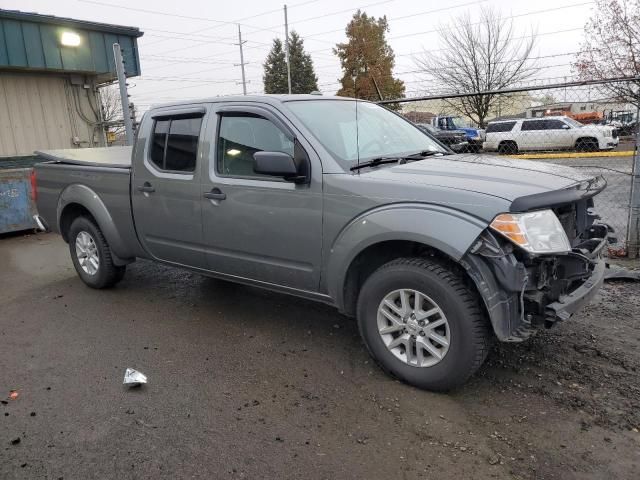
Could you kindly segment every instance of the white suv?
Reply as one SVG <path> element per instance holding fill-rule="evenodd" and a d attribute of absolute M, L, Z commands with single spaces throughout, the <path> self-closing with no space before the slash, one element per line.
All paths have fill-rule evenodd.
<path fill-rule="evenodd" d="M 559 150 L 574 149 L 580 151 L 593 151 L 613 149 L 619 141 L 616 129 L 610 126 L 592 125 L 584 125 L 567 116 L 548 117 L 527 119 L 497 121 L 489 123 L 486 130 L 486 139 L 483 145 L 484 151 L 497 151 L 506 154 L 513 154 L 519 151 L 550 150 Z"/>

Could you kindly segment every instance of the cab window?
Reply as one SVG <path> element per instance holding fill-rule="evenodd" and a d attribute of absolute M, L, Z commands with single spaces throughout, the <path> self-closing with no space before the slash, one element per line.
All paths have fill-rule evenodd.
<path fill-rule="evenodd" d="M 256 174 L 253 170 L 253 154 L 260 151 L 281 152 L 294 156 L 294 144 L 275 124 L 263 117 L 254 114 L 236 113 L 230 114 L 224 113 L 220 118 L 217 148 L 216 170 L 220 175 L 229 176 L 267 178 L 273 180 L 272 176 Z"/>
<path fill-rule="evenodd" d="M 169 172 L 190 173 L 195 171 L 199 137 L 202 121 L 202 116 L 196 117 L 186 117 L 159 119 L 155 122 L 151 138 L 150 161 L 160 170 Z"/>

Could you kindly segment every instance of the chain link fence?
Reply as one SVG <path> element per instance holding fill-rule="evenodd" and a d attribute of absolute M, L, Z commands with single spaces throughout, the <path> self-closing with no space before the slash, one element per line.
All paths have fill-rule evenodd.
<path fill-rule="evenodd" d="M 638 256 L 638 188 L 631 189 L 638 172 L 636 157 L 638 134 L 638 96 L 629 96 L 628 91 L 638 91 L 639 79 L 615 80 L 594 82 L 576 82 L 470 94 L 432 95 L 417 98 L 383 102 L 400 104 L 402 114 L 457 152 L 469 152 L 484 155 L 496 155 L 516 161 L 538 161 L 527 165 L 542 169 L 549 163 L 573 167 L 591 176 L 602 175 L 607 181 L 608 187 L 594 199 L 596 210 L 603 220 L 615 229 L 617 241 L 609 247 L 609 256 Z"/>

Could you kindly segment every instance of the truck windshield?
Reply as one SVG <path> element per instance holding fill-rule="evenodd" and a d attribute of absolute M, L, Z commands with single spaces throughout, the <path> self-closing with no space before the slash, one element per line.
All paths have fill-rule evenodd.
<path fill-rule="evenodd" d="M 584 126 L 583 124 L 569 117 L 565 117 L 567 118 L 564 118 L 565 123 L 566 123 L 574 127 L 575 128 L 580 128 Z"/>
<path fill-rule="evenodd" d="M 468 128 L 468 125 L 462 118 L 458 117 L 452 117 L 451 120 L 451 125 L 455 128 Z"/>
<path fill-rule="evenodd" d="M 386 109 L 375 104 L 362 101 L 357 102 L 357 115 L 356 113 L 356 101 L 324 100 L 287 101 L 288 107 L 334 157 L 350 164 L 378 157 L 400 157 L 421 151 L 449 153 L 417 127 Z"/>

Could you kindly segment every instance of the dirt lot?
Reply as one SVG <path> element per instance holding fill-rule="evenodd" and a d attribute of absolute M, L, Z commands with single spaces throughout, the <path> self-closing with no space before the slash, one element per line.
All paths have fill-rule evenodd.
<path fill-rule="evenodd" d="M 359 340 L 355 324 L 328 307 L 246 287 L 229 284 L 144 261 L 132 265 L 124 282 L 111 291 L 93 291 L 83 286 L 72 271 L 65 244 L 53 234 L 0 239 L 0 398 L 0 478 L 70 478 L 303 478 L 572 479 L 636 479 L 640 470 L 640 295 L 638 284 L 609 283 L 588 311 L 525 344 L 497 345 L 483 368 L 463 389 L 447 395 L 423 392 L 391 380 L 372 364 Z M 130 366 L 147 373 L 150 384 L 136 391 L 121 386 L 124 369 Z M 13 388 L 20 394 L 16 400 L 5 398 Z"/>

